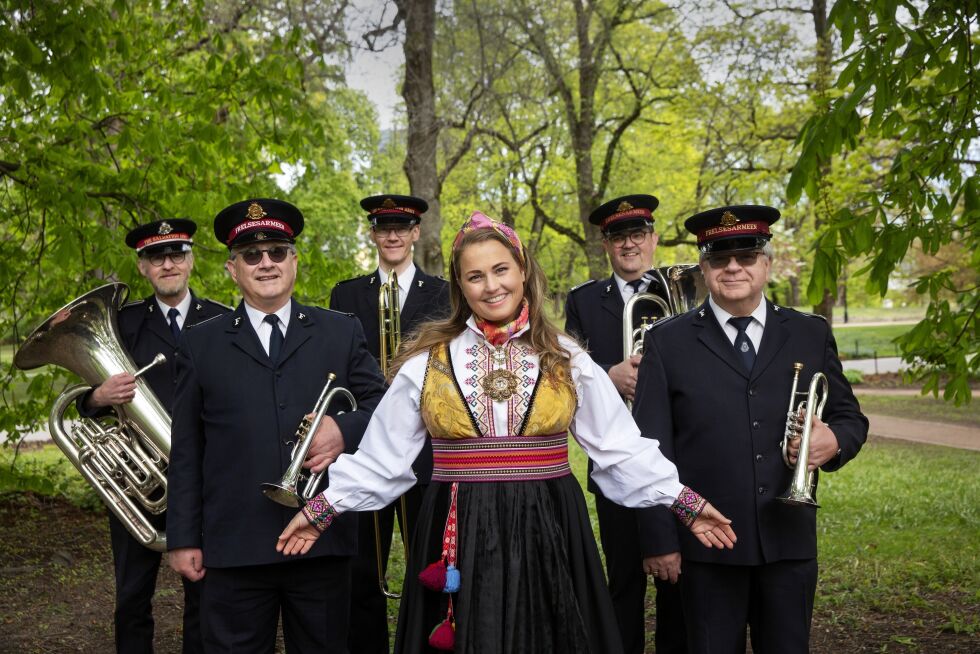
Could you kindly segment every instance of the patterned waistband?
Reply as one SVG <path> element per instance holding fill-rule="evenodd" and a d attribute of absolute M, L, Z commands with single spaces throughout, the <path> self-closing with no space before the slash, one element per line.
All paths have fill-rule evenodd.
<path fill-rule="evenodd" d="M 525 481 L 557 478 L 570 474 L 567 451 L 567 432 L 537 437 L 499 437 L 456 439 L 432 439 L 433 457 L 432 481 L 459 482 Z"/>

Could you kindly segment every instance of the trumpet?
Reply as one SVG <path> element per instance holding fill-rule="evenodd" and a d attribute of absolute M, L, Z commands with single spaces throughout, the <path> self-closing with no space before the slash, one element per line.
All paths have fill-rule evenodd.
<path fill-rule="evenodd" d="M 128 294 L 128 286 L 114 282 L 93 290 L 74 300 L 48 318 L 32 332 L 15 354 L 14 365 L 24 371 L 52 363 L 75 373 L 88 384 L 74 384 L 56 398 L 47 421 L 52 439 L 106 505 L 140 543 L 153 551 L 166 551 L 166 533 L 155 527 L 151 518 L 166 510 L 167 494 L 166 473 L 170 451 L 171 418 L 142 377 L 147 370 L 166 361 L 164 354 L 158 354 L 150 364 L 138 370 L 123 346 L 118 332 L 117 315 Z M 113 374 L 130 371 L 137 380 L 135 396 L 128 403 L 114 407 L 116 416 L 97 419 L 82 418 L 70 428 L 63 416 L 76 399 Z"/>
<path fill-rule="evenodd" d="M 315 495 L 322 479 L 323 472 L 310 474 L 301 494 L 298 489 L 302 476 L 303 464 L 318 428 L 330 405 L 338 395 L 348 402 L 352 411 L 357 409 L 356 399 L 348 389 L 341 387 L 330 389 L 337 376 L 331 372 L 314 407 L 312 416 L 305 416 L 295 432 L 295 443 L 291 455 L 291 462 L 279 483 L 262 483 L 261 488 L 266 497 L 284 506 L 298 508 Z"/>
<path fill-rule="evenodd" d="M 784 436 L 781 446 L 784 463 L 794 471 L 789 489 L 777 499 L 789 504 L 819 507 L 815 499 L 816 471 L 808 471 L 809 449 L 813 417 L 821 418 L 828 396 L 829 384 L 825 375 L 819 371 L 812 376 L 807 392 L 797 391 L 799 377 L 804 365 L 798 362 L 793 365 L 794 373 Z M 800 447 L 796 465 L 791 464 L 789 456 L 789 442 L 800 433 Z M 805 399 L 796 406 L 797 395 L 806 395 Z"/>

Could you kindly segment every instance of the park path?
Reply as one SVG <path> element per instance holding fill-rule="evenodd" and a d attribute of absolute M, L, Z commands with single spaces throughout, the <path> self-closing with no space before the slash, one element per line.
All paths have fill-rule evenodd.
<path fill-rule="evenodd" d="M 901 418 L 876 414 L 867 414 L 870 423 L 869 434 L 885 438 L 946 446 L 969 450 L 980 451 L 980 428 L 964 425 Z"/>

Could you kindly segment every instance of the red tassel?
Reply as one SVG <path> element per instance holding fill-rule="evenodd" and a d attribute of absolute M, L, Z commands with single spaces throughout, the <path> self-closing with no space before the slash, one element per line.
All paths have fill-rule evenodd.
<path fill-rule="evenodd" d="M 451 617 L 447 617 L 444 621 L 434 628 L 429 637 L 428 641 L 430 646 L 441 651 L 453 651 L 455 642 L 455 627 Z"/>
<path fill-rule="evenodd" d="M 419 580 L 423 586 L 430 590 L 437 592 L 442 592 L 445 586 L 446 580 L 446 564 L 444 560 L 440 560 L 427 566 L 418 576 Z"/>

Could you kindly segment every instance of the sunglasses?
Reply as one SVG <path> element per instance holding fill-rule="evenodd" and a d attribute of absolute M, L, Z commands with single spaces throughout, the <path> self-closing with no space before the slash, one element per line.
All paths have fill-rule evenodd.
<path fill-rule="evenodd" d="M 711 268 L 716 270 L 726 268 L 733 257 L 738 266 L 745 268 L 753 266 L 757 262 L 758 258 L 762 253 L 761 251 L 748 251 L 735 254 L 729 253 L 714 254 L 705 258 Z"/>
<path fill-rule="evenodd" d="M 183 263 L 186 257 L 186 252 L 175 252 L 177 253 L 155 254 L 146 256 L 145 259 L 154 267 L 161 267 L 166 259 L 169 258 L 174 265 Z"/>
<path fill-rule="evenodd" d="M 240 255 L 246 264 L 253 266 L 260 264 L 263 258 L 263 254 L 267 254 L 271 262 L 276 263 L 280 263 L 284 261 L 291 250 L 288 246 L 283 245 L 264 249 L 256 248 L 250 248 L 239 252 L 236 256 Z"/>

